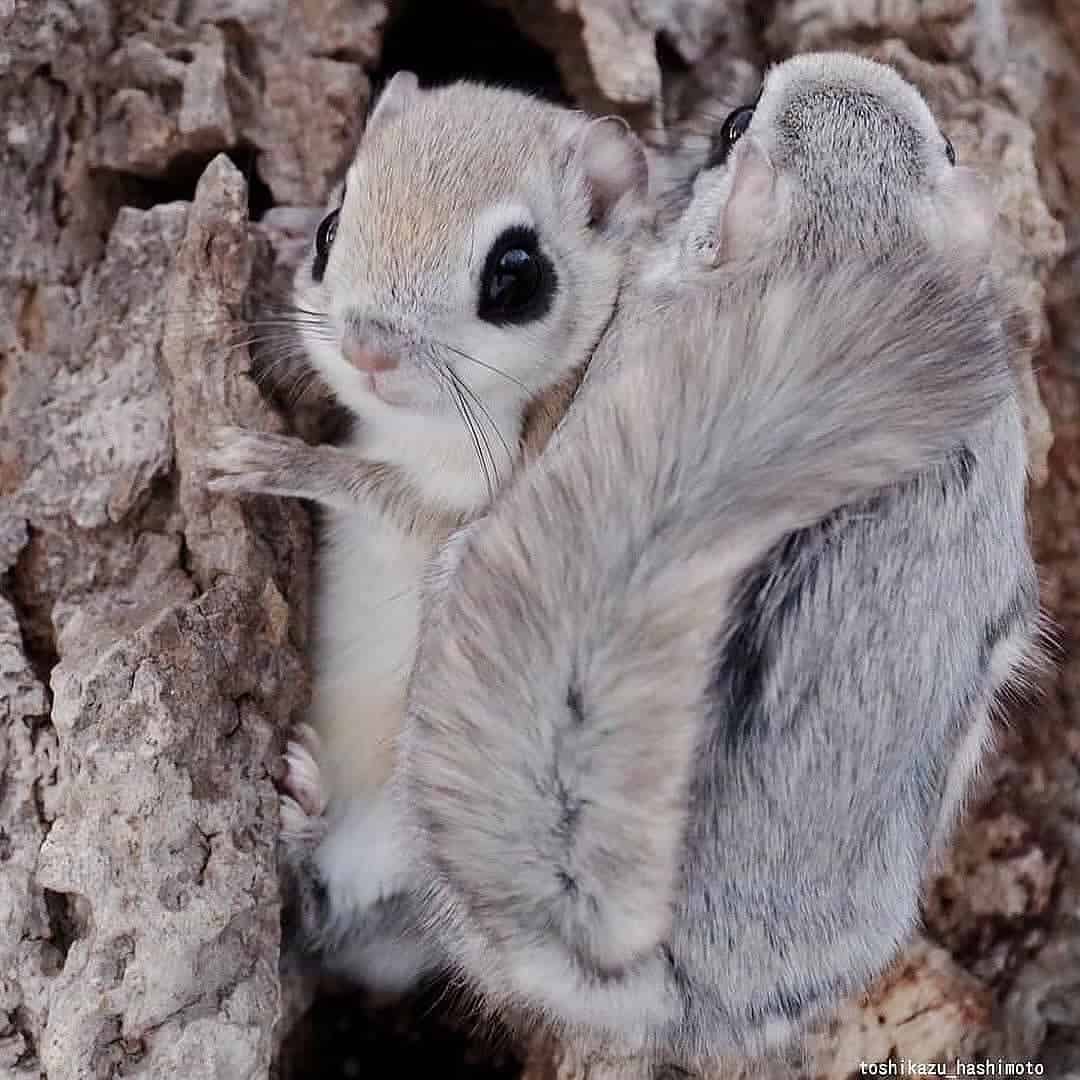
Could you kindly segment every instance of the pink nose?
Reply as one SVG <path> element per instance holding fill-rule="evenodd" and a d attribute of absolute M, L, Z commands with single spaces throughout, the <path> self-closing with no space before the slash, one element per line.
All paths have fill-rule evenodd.
<path fill-rule="evenodd" d="M 343 346 L 343 353 L 347 361 L 358 370 L 368 372 L 378 372 L 392 370 L 398 366 L 397 358 L 384 351 L 353 341 L 346 341 Z"/>

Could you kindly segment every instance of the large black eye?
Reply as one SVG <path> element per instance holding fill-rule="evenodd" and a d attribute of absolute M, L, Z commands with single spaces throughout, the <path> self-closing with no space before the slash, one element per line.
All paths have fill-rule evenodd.
<path fill-rule="evenodd" d="M 737 140 L 743 135 L 749 126 L 754 114 L 754 105 L 744 105 L 732 111 L 724 121 L 717 136 L 712 145 L 705 167 L 712 168 L 725 163 Z"/>
<path fill-rule="evenodd" d="M 951 142 L 947 137 L 944 136 L 946 156 L 950 164 L 950 165 L 956 166 L 957 159 L 955 150 Z"/>
<path fill-rule="evenodd" d="M 525 227 L 515 227 L 504 232 L 494 244 L 486 259 L 480 283 L 478 317 L 496 325 L 528 323 L 543 317 L 551 307 L 556 281 L 553 265 L 540 250 L 537 236 L 533 230 Z"/>
<path fill-rule="evenodd" d="M 312 268 L 312 277 L 317 282 L 322 280 L 325 270 L 327 260 L 336 232 L 340 211 L 335 209 L 321 221 L 316 232 L 315 243 L 316 253 Z"/>

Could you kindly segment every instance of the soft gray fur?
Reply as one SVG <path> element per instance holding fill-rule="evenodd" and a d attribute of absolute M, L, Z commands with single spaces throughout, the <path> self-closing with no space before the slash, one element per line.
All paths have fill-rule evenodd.
<path fill-rule="evenodd" d="M 953 169 L 926 103 L 892 71 L 859 58 L 824 55 L 789 61 L 770 72 L 753 122 L 725 165 L 704 175 L 671 249 L 652 261 L 595 361 L 603 378 L 591 378 L 543 459 L 450 548 L 425 624 L 399 781 L 432 871 L 431 922 L 466 979 L 496 1007 L 680 1065 L 770 1049 L 882 970 L 915 923 L 922 873 L 948 832 L 989 735 L 988 714 L 1033 647 L 1038 625 L 1036 578 L 1025 531 L 1025 447 L 997 299 L 979 269 L 989 241 L 988 204 L 969 170 Z"/>

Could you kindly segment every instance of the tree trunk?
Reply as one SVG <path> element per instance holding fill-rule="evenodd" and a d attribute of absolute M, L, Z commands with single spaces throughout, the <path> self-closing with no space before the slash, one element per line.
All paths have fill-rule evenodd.
<path fill-rule="evenodd" d="M 282 1048 L 292 999 L 280 984 L 275 775 L 284 732 L 305 706 L 312 527 L 296 502 L 208 496 L 201 481 L 199 451 L 219 423 L 285 431 L 286 417 L 261 391 L 244 321 L 256 299 L 281 289 L 317 209 L 356 145 L 371 83 L 384 64 L 558 89 L 587 108 L 626 115 L 652 146 L 657 167 L 686 178 L 705 155 L 704 133 L 753 92 L 766 61 L 809 49 L 844 46 L 891 62 L 924 90 L 961 157 L 995 178 L 1002 212 L 998 262 L 1021 300 L 1019 371 L 1026 387 L 1034 491 L 1031 505 L 1048 606 L 1061 626 L 1062 664 L 1041 698 L 1018 709 L 967 823 L 927 896 L 925 933 L 865 998 L 851 1003 L 817 1035 L 798 1074 L 842 1080 L 868 1061 L 994 1056 L 1043 1061 L 1047 1076 L 1080 1076 L 1080 876 L 1080 712 L 1073 638 L 1080 629 L 1080 385 L 1080 10 L 1073 0 L 772 0 L 440 0 L 298 0 L 0 0 L 0 106 L 5 136 L 0 186 L 0 455 L 0 1075 L 65 1080 L 134 1075 L 165 1079 L 348 1075 L 340 1061 L 377 1036 L 396 1054 L 429 1021 L 349 997 L 325 997 Z M 527 1077 L 644 1076 L 637 1064 L 599 1062 L 543 1039 L 522 1052 Z M 520 1075 L 512 1053 L 488 1056 L 432 1034 L 427 1071 L 452 1071 L 452 1054 L 472 1058 L 474 1075 Z M 351 1018 L 352 1052 L 324 1039 L 326 1015 Z M 313 431 L 326 413 L 309 395 L 291 422 Z"/>

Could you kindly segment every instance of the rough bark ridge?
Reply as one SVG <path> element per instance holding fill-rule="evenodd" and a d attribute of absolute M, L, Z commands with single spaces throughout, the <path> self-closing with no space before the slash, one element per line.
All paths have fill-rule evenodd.
<path fill-rule="evenodd" d="M 281 281 L 360 128 L 389 15 L 408 15 L 420 33 L 423 5 L 405 0 L 0 0 L 0 1076 L 214 1078 L 349 1075 L 300 1032 L 278 1064 L 283 1025 L 272 779 L 282 734 L 306 699 L 306 633 L 312 527 L 298 505 L 208 497 L 199 482 L 198 450 L 218 423 L 283 429 L 285 420 L 259 393 L 241 324 L 252 299 Z M 772 57 L 842 45 L 891 61 L 926 91 L 961 156 L 997 178 L 1002 215 L 1001 265 L 1024 300 L 1025 358 L 1033 468 L 1045 484 L 1032 496 L 1048 605 L 1062 627 L 1063 665 L 1045 697 L 1017 713 L 983 794 L 926 902 L 926 933 L 866 998 L 851 1002 L 816 1041 L 799 1073 L 832 1080 L 850 1077 L 862 1060 L 1003 1054 L 1045 1063 L 1047 1076 L 1080 1077 L 1080 711 L 1072 640 L 1080 630 L 1080 515 L 1074 465 L 1080 455 L 1080 18 L 1073 0 L 488 0 L 545 50 L 568 93 L 584 106 L 625 113 L 653 146 L 658 164 L 684 178 L 703 155 L 705 132 L 755 88 L 762 66 Z M 531 1076 L 636 1075 L 634 1065 L 585 1060 L 573 1048 L 534 1047 L 525 1070 Z M 349 1032 L 353 1055 L 410 1013 L 323 1005 L 360 1018 Z M 474 1062 L 474 1075 L 516 1075 L 513 1060 Z M 402 1061 L 453 1072 L 447 1050 Z M 1043 407 L 1026 360 L 1039 365 Z M 474 20 L 481 0 L 460 1 Z"/>

